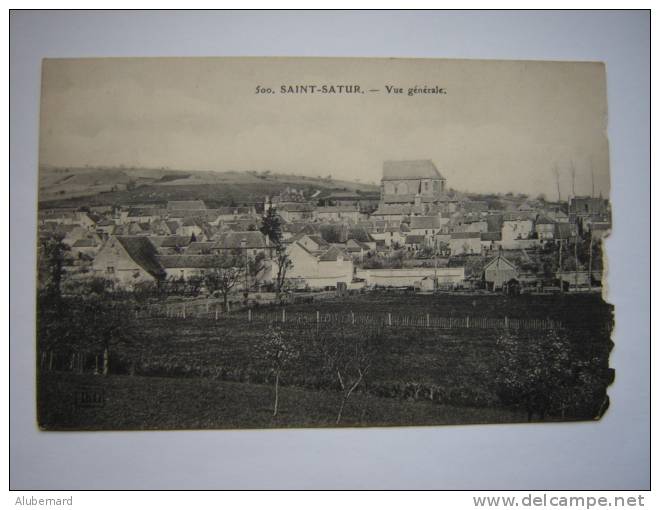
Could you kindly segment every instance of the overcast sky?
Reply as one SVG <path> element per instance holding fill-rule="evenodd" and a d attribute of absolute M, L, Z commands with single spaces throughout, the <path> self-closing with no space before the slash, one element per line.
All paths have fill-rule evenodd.
<path fill-rule="evenodd" d="M 131 166 L 199 170 L 263 170 L 379 182 L 384 159 L 431 159 L 454 189 L 478 192 L 523 192 L 557 197 L 553 166 L 558 166 L 564 198 L 571 188 L 570 167 L 576 168 L 576 194 L 591 194 L 591 176 L 593 168 L 596 194 L 609 195 L 609 168 L 606 122 L 605 66 L 595 63 L 569 63 L 377 59 L 113 59 L 45 60 L 43 66 L 40 147 L 40 164 L 58 166 Z M 281 85 L 359 85 L 365 94 L 279 94 Z M 407 96 L 409 87 L 441 86 L 447 93 Z M 404 95 L 387 95 L 386 85 L 404 88 Z M 274 94 L 254 94 L 257 85 L 273 88 Z"/>

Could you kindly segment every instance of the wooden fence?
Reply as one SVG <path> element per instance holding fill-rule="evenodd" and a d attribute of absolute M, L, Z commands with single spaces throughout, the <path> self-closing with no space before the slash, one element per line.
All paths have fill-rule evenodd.
<path fill-rule="evenodd" d="M 463 329 L 501 329 L 524 330 L 550 330 L 557 329 L 562 325 L 557 321 L 549 319 L 500 317 L 496 318 L 465 316 L 442 317 L 431 314 L 419 314 L 411 315 L 386 312 L 363 313 L 343 312 L 326 313 L 321 311 L 307 312 L 294 311 L 290 312 L 284 307 L 274 310 L 246 309 L 224 312 L 220 303 L 187 302 L 168 305 L 156 305 L 135 311 L 136 317 L 157 317 L 184 320 L 188 319 L 229 320 L 245 324 L 271 324 L 271 323 L 308 325 L 319 324 L 333 325 L 384 326 L 396 328 Z"/>

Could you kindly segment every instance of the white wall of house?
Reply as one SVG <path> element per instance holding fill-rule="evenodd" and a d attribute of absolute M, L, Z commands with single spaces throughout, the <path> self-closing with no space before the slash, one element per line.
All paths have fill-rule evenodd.
<path fill-rule="evenodd" d="M 477 254 L 481 253 L 481 241 L 480 237 L 474 237 L 470 238 L 456 238 L 458 239 L 451 238 L 449 243 L 450 245 L 451 255 L 472 254 Z"/>
<path fill-rule="evenodd" d="M 368 285 L 376 285 L 386 287 L 411 287 L 420 282 L 425 278 L 437 278 L 440 285 L 447 284 L 461 284 L 465 278 L 464 267 L 456 267 L 454 268 L 421 268 L 399 269 L 358 269 L 355 276 L 360 279 L 364 279 Z"/>
<path fill-rule="evenodd" d="M 515 221 L 504 221 L 502 228 L 502 246 L 506 249 L 515 249 L 516 240 L 529 238 L 534 229 L 534 223 L 530 220 L 517 220 Z"/>
<path fill-rule="evenodd" d="M 178 268 L 164 268 L 165 272 L 166 278 L 170 278 L 179 279 L 179 278 L 188 279 L 192 277 L 198 277 L 203 276 L 206 269 L 202 268 L 193 268 L 195 267 L 182 268 L 176 267 Z"/>
<path fill-rule="evenodd" d="M 286 249 L 293 265 L 287 271 L 286 277 L 292 279 L 301 279 L 312 288 L 320 288 L 328 286 L 335 286 L 339 281 L 348 284 L 353 280 L 353 262 L 350 258 L 333 261 L 319 261 L 317 257 L 309 253 L 302 247 L 295 242 Z M 273 267 L 273 274 L 277 275 L 277 268 Z"/>
<path fill-rule="evenodd" d="M 541 224 L 536 224 L 536 231 L 540 240 L 549 240 L 554 239 L 555 227 L 554 223 L 545 223 Z"/>

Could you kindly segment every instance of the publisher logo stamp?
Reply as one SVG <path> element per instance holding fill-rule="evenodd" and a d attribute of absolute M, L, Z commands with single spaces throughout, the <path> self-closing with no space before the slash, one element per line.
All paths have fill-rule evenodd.
<path fill-rule="evenodd" d="M 83 387 L 77 388 L 75 392 L 75 406 L 81 408 L 95 408 L 104 407 L 105 403 L 105 392 L 104 388 L 87 386 Z"/>

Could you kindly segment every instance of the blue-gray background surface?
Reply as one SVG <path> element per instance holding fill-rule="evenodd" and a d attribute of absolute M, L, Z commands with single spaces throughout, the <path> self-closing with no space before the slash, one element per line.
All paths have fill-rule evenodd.
<path fill-rule="evenodd" d="M 13 12 L 10 27 L 10 213 L 10 368 L 10 471 L 12 489 L 135 488 L 368 488 L 645 489 L 650 487 L 650 124 L 650 18 L 647 12 L 483 12 L 261 13 L 153 12 L 139 13 Z M 615 349 L 610 360 L 618 375 L 610 391 L 612 406 L 602 421 L 595 423 L 473 426 L 385 429 L 72 433 L 39 433 L 35 418 L 34 349 L 34 284 L 40 59 L 47 57 L 157 56 L 372 56 L 519 59 L 595 60 L 607 63 L 613 212 L 613 234 L 608 242 L 610 301 L 616 305 Z"/>

